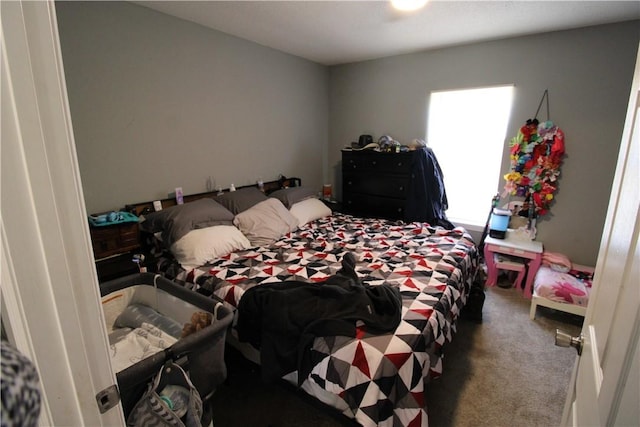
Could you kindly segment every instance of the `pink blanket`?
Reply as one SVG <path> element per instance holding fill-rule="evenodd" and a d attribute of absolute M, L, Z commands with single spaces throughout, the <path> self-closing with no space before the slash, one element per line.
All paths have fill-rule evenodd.
<path fill-rule="evenodd" d="M 557 271 L 546 265 L 542 265 L 536 275 L 534 282 L 534 291 L 537 296 L 556 302 L 587 306 L 592 283 L 593 273 L 590 269 L 572 269 L 565 273 Z"/>

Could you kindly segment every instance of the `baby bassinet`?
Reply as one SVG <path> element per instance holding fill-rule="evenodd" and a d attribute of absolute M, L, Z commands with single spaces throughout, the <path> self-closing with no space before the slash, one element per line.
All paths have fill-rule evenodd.
<path fill-rule="evenodd" d="M 108 330 L 114 332 L 113 325 L 126 308 L 134 304 L 148 306 L 157 312 L 181 325 L 190 322 L 192 314 L 197 311 L 203 311 L 212 314 L 213 320 L 210 325 L 176 341 L 173 345 L 138 362 L 116 373 L 122 405 L 126 418 L 147 389 L 148 384 L 166 362 L 175 361 L 188 373 L 193 384 L 199 393 L 205 407 L 203 418 L 208 415 L 207 402 L 217 388 L 226 378 L 227 371 L 224 361 L 224 353 L 226 333 L 232 319 L 232 312 L 223 302 L 212 297 L 206 297 L 180 286 L 161 276 L 151 273 L 140 273 L 105 282 L 100 284 L 104 312 Z"/>

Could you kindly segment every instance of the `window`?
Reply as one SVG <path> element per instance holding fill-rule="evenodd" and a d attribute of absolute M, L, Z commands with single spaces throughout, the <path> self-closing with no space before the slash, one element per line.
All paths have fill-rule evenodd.
<path fill-rule="evenodd" d="M 499 188 L 501 167 L 506 134 L 513 96 L 513 85 L 506 86 L 450 91 L 431 92 L 427 126 L 427 142 L 434 151 L 443 172 L 448 201 L 447 218 L 456 225 L 462 225 L 471 229 L 482 229 L 486 223 L 492 200 Z"/>

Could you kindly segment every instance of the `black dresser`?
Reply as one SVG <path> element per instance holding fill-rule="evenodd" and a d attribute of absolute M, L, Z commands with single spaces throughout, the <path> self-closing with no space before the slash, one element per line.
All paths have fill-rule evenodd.
<path fill-rule="evenodd" d="M 370 217 L 409 221 L 421 221 L 451 229 L 454 225 L 448 221 L 445 212 L 448 206 L 442 173 L 434 153 L 429 147 L 416 150 L 397 153 L 387 153 L 369 150 L 342 150 L 342 161 L 343 184 L 342 193 L 342 209 L 346 213 L 362 217 Z"/>
<path fill-rule="evenodd" d="M 406 200 L 412 177 L 412 165 L 415 152 L 387 153 L 368 150 L 355 151 L 349 150 L 342 150 L 342 170 L 343 176 L 342 203 L 344 212 L 357 216 L 386 218 L 391 219 L 405 219 Z"/>

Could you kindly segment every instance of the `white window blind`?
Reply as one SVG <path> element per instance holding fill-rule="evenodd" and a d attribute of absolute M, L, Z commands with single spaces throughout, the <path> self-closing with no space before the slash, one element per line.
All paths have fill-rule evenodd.
<path fill-rule="evenodd" d="M 430 94 L 430 99 L 427 126 L 427 142 L 434 151 L 443 172 L 449 207 L 446 213 L 449 220 L 455 224 L 475 228 L 484 227 L 491 207 L 491 200 L 499 189 L 501 164 L 504 150 L 507 146 L 505 139 L 512 103 L 514 85 L 450 91 L 435 91 Z"/>

